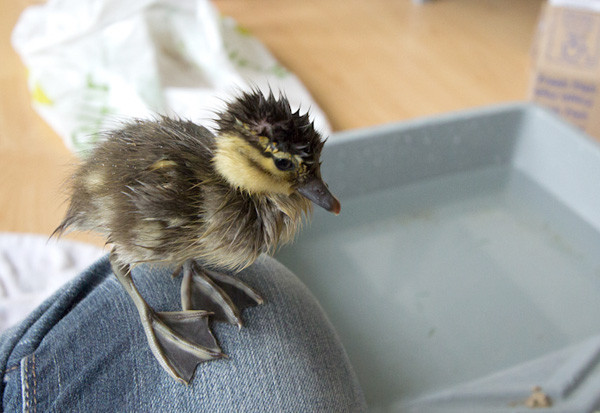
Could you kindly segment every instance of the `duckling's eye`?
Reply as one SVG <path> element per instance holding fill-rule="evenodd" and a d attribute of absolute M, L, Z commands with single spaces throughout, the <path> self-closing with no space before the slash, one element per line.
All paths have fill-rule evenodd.
<path fill-rule="evenodd" d="M 294 164 L 291 160 L 284 158 L 274 158 L 274 162 L 276 167 L 280 170 L 284 171 L 288 171 L 294 169 Z"/>

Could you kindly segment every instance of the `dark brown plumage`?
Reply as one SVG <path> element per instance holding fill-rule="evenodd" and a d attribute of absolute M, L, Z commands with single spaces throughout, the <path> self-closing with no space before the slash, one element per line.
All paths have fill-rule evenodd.
<path fill-rule="evenodd" d="M 215 312 L 215 317 L 241 326 L 240 307 L 263 302 L 258 294 L 238 281 L 207 268 L 238 270 L 252 264 L 261 253 L 270 252 L 283 243 L 291 241 L 304 216 L 310 212 L 312 201 L 336 214 L 340 210 L 339 203 L 321 180 L 319 159 L 323 141 L 306 115 L 291 111 L 287 99 L 252 91 L 229 103 L 217 119 L 217 135 L 191 122 L 163 117 L 151 121 L 135 120 L 114 131 L 106 132 L 97 146 L 85 159 L 71 178 L 71 197 L 67 215 L 54 233 L 59 235 L 68 229 L 91 230 L 104 234 L 112 245 L 111 260 L 115 273 L 138 308 L 151 348 L 161 365 L 176 379 L 188 383 L 196 366 L 188 366 L 189 354 L 193 352 L 196 362 L 219 358 L 222 354 L 212 337 L 200 339 L 190 329 L 207 329 L 205 310 Z M 144 262 L 169 264 L 183 268 L 182 298 L 183 312 L 156 315 L 137 292 L 130 275 L 130 266 Z M 234 304 L 224 290 L 225 286 L 239 290 L 246 297 L 245 304 Z M 181 317 L 185 317 L 190 333 L 181 333 Z"/>
<path fill-rule="evenodd" d="M 228 104 L 227 110 L 222 113 L 217 120 L 217 124 L 221 133 L 234 130 L 243 135 L 251 141 L 254 133 L 265 136 L 272 142 L 275 141 L 280 143 L 280 150 L 293 154 L 300 155 L 305 163 L 312 165 L 315 170 L 318 166 L 318 161 L 324 142 L 314 126 L 307 113 L 302 115 L 297 111 L 293 113 L 287 99 L 276 99 L 272 93 L 266 98 L 260 93 L 244 94 L 240 99 Z M 242 125 L 248 125 L 247 129 Z"/>
<path fill-rule="evenodd" d="M 225 179 L 216 174 L 211 161 L 215 151 L 214 137 L 207 129 L 185 121 L 163 118 L 156 121 L 136 121 L 117 131 L 108 133 L 105 141 L 96 148 L 73 176 L 71 203 L 67 214 L 58 231 L 71 227 L 81 230 L 92 230 L 103 233 L 128 264 L 165 261 L 180 264 L 189 259 L 201 259 L 210 265 L 238 269 L 251 264 L 260 253 L 271 251 L 279 244 L 290 240 L 301 221 L 301 214 L 309 210 L 310 203 L 302 195 L 261 194 L 251 195 L 243 190 L 232 188 Z"/>

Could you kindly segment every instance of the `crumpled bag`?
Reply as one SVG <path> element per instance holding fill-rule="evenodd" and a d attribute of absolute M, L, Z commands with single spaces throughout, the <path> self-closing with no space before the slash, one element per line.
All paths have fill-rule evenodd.
<path fill-rule="evenodd" d="M 331 132 L 326 118 L 296 76 L 281 66 L 260 42 L 229 18 L 221 16 L 208 0 L 139 0 L 131 2 L 119 0 L 49 0 L 46 4 L 28 7 L 22 14 L 13 32 L 12 43 L 28 69 L 28 81 L 34 107 L 74 151 L 85 150 L 97 137 L 97 132 L 117 127 L 119 122 L 131 117 L 148 118 L 158 114 L 175 115 L 210 127 L 215 112 L 223 108 L 223 102 L 242 90 L 257 87 L 265 92 L 281 90 L 286 94 L 293 108 L 309 109 L 318 130 L 327 135 Z"/>

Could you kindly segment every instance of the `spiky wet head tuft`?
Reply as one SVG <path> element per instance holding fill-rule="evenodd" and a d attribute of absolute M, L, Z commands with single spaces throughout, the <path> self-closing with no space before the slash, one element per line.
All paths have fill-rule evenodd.
<path fill-rule="evenodd" d="M 244 93 L 236 99 L 228 103 L 226 109 L 218 115 L 217 124 L 220 135 L 234 133 L 243 137 L 254 146 L 263 150 L 276 150 L 299 156 L 304 164 L 318 168 L 318 161 L 324 142 L 314 126 L 307 113 L 301 115 L 299 110 L 292 112 L 290 105 L 286 97 L 281 94 L 276 99 L 271 90 L 267 98 L 257 89 Z"/>

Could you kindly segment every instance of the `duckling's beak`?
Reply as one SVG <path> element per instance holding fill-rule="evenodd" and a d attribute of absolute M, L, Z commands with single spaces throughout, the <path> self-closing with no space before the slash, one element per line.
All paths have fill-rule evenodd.
<path fill-rule="evenodd" d="M 339 200 L 330 192 L 326 184 L 319 178 L 315 177 L 300 185 L 297 189 L 299 193 L 319 206 L 330 212 L 332 212 L 337 215 L 340 213 L 341 207 Z"/>

